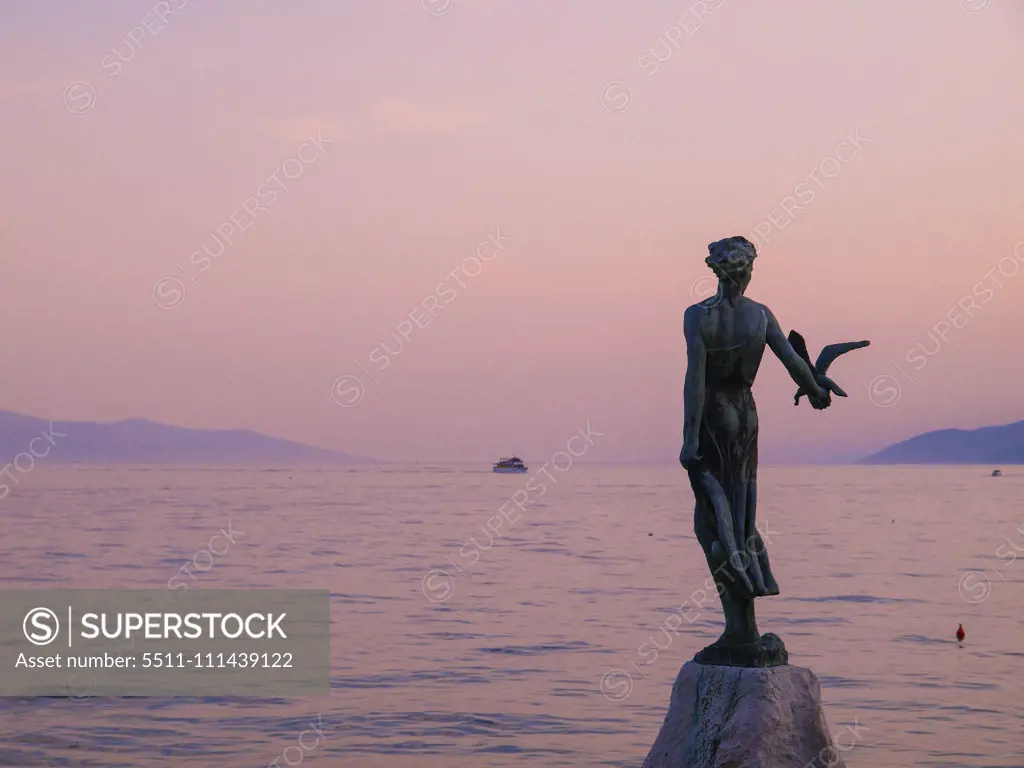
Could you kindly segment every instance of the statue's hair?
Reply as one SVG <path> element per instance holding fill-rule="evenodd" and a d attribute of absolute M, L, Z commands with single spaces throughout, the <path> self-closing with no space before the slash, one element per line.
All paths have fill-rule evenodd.
<path fill-rule="evenodd" d="M 734 236 L 711 243 L 708 247 L 709 255 L 705 260 L 706 264 L 712 269 L 719 278 L 732 278 L 740 273 L 751 270 L 753 261 L 757 256 L 755 246 L 743 236 Z"/>

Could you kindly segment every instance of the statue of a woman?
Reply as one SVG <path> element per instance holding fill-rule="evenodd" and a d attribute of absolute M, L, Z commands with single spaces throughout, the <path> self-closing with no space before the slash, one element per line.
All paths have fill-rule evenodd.
<path fill-rule="evenodd" d="M 743 237 L 732 237 L 710 244 L 706 262 L 719 278 L 717 295 L 687 309 L 683 318 L 687 350 L 687 369 L 685 379 L 683 444 L 679 459 L 688 472 L 695 497 L 695 533 L 708 561 L 723 607 L 727 626 L 718 641 L 694 657 L 700 662 L 741 666 L 765 666 L 787 662 L 784 646 L 775 635 L 759 636 L 754 613 L 754 597 L 780 594 L 762 540 L 755 526 L 758 419 L 751 389 L 766 345 L 779 357 L 793 379 L 807 394 L 815 410 L 830 406 L 830 393 L 819 385 L 811 368 L 794 350 L 769 308 L 744 296 L 756 256 L 755 246 Z"/>

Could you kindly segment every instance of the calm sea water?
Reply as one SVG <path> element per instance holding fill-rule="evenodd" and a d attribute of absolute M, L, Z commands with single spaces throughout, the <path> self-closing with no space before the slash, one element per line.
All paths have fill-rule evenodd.
<path fill-rule="evenodd" d="M 205 699 L 0 699 L 0 766 L 247 766 L 284 765 L 384 767 L 639 766 L 661 725 L 678 667 L 721 632 L 718 606 L 697 607 L 708 572 L 692 530 L 692 495 L 679 468 L 618 468 L 578 464 L 560 474 L 494 537 L 484 527 L 530 475 L 494 475 L 485 468 L 407 467 L 314 470 L 86 468 L 37 468 L 1 503 L 0 574 L 3 588 L 167 588 L 168 580 L 230 522 L 236 539 L 192 588 L 327 588 L 332 594 L 332 678 L 330 698 L 257 701 Z M 1024 468 L 1004 468 L 1003 478 L 989 478 L 990 467 L 920 468 L 762 468 L 759 519 L 783 595 L 757 600 L 760 629 L 783 636 L 794 664 L 811 668 L 821 680 L 827 718 L 850 766 L 881 768 L 912 766 L 1023 766 L 1024 754 Z M 968 633 L 962 648 L 953 639 L 960 621 Z M 325 739 L 308 730 L 319 721 Z"/>

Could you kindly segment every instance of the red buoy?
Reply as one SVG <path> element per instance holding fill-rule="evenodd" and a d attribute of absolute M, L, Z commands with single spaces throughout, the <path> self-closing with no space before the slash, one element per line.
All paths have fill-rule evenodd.
<path fill-rule="evenodd" d="M 956 633 L 956 637 L 959 643 L 964 640 L 966 634 L 963 628 L 962 624 L 958 624 L 958 629 Z"/>

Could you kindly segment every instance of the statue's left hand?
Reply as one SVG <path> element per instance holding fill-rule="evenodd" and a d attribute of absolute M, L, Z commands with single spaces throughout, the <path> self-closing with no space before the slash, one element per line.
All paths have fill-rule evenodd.
<path fill-rule="evenodd" d="M 813 408 L 817 410 L 822 410 L 828 408 L 831 404 L 831 397 L 829 391 L 819 386 L 816 391 L 808 393 L 808 398 Z"/>
<path fill-rule="evenodd" d="M 696 469 L 700 466 L 702 459 L 696 446 L 684 444 L 680 453 L 679 458 L 680 463 L 686 470 Z"/>

